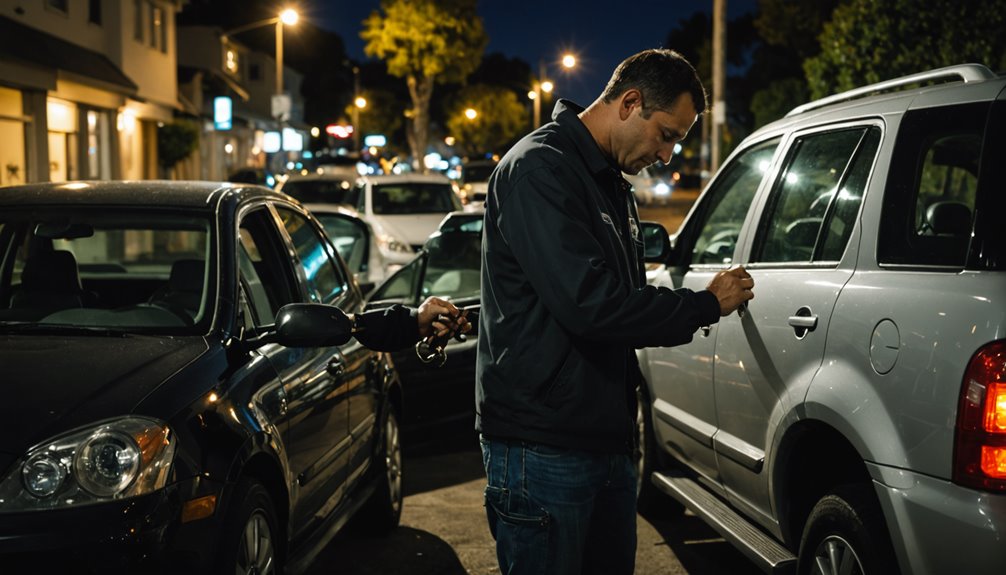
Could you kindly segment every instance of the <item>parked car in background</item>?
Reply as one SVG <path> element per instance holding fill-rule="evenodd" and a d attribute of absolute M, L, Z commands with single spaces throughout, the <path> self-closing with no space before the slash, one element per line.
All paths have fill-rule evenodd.
<path fill-rule="evenodd" d="M 1006 237 L 1000 224 L 1006 200 L 1006 78 L 978 65 L 961 65 L 882 82 L 805 104 L 747 137 L 725 162 L 688 214 L 656 285 L 701 289 L 722 268 L 742 263 L 755 279 L 755 297 L 745 309 L 699 331 L 687 345 L 639 351 L 646 384 L 641 390 L 641 506 L 679 512 L 686 505 L 768 572 L 892 574 L 1002 574 L 1006 558 L 1006 339 Z M 676 507 L 652 488 L 674 496 Z"/>
<path fill-rule="evenodd" d="M 362 348 L 333 317 L 333 305 L 353 314 L 363 308 L 363 297 L 316 219 L 292 198 L 255 185 L 144 181 L 43 184 L 0 189 L 0 435 L 0 564 L 3 572 L 299 573 L 350 518 L 379 533 L 398 525 L 402 502 L 399 433 L 402 394 L 399 379 L 389 355 Z"/>
<path fill-rule="evenodd" d="M 361 218 L 357 211 L 344 205 L 332 204 L 305 204 L 305 206 L 320 222 L 357 283 L 362 293 L 366 296 L 387 277 L 386 262 L 379 247 L 376 234 L 369 223 Z"/>
<path fill-rule="evenodd" d="M 478 307 L 480 294 L 481 266 L 482 212 L 465 212 L 450 213 L 430 237 L 417 257 L 399 270 L 374 291 L 367 308 L 381 308 L 396 303 L 416 306 L 430 296 L 444 297 L 459 307 L 475 311 Z M 468 337 L 463 341 L 451 340 L 446 347 L 446 363 L 422 362 L 414 349 L 406 350 L 392 354 L 402 380 L 405 408 L 402 423 L 406 435 L 414 443 L 435 435 L 434 430 L 449 429 L 474 432 L 474 381 L 477 337 Z"/>
<path fill-rule="evenodd" d="M 292 173 L 275 188 L 305 204 L 344 204 L 349 205 L 349 197 L 355 181 L 355 176 L 341 173 L 334 173 L 320 169 L 306 174 Z"/>
<path fill-rule="evenodd" d="M 671 195 L 674 189 L 673 173 L 661 166 L 654 164 L 643 169 L 637 174 L 622 174 L 632 186 L 632 190 L 638 204 L 643 206 L 658 205 L 667 205 L 670 201 Z"/>
<path fill-rule="evenodd" d="M 391 175 L 363 176 L 358 180 L 347 198 L 347 203 L 356 209 L 372 226 L 377 237 L 379 248 L 388 265 L 395 269 L 410 261 L 448 213 L 462 209 L 462 205 L 451 181 L 445 176 L 437 174 L 403 174 Z"/>
<path fill-rule="evenodd" d="M 488 181 L 499 160 L 484 159 L 486 160 L 471 160 L 461 165 L 460 189 L 459 193 L 463 203 L 478 206 L 484 203 L 488 192 Z"/>
<path fill-rule="evenodd" d="M 267 187 L 274 188 L 282 178 L 278 178 L 270 171 L 263 168 L 246 167 L 236 170 L 228 176 L 227 181 L 234 183 L 247 183 L 263 185 Z"/>

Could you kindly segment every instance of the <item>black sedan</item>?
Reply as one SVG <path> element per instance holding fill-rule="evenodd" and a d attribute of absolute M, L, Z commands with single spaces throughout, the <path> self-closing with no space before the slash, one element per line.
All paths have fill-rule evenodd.
<path fill-rule="evenodd" d="M 292 198 L 255 185 L 161 182 L 76 182 L 0 189 L 0 461 L 0 572 L 153 572 L 276 573 L 301 571 L 349 519 L 377 532 L 396 527 L 402 509 L 398 418 L 402 397 L 398 375 L 388 355 L 367 350 L 353 340 L 334 316 L 332 304 L 351 314 L 361 310 L 363 298 L 319 223 Z"/>

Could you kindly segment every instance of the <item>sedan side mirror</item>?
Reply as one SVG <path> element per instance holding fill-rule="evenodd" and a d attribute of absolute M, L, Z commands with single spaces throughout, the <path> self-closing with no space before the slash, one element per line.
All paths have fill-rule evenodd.
<path fill-rule="evenodd" d="M 276 336 L 274 341 L 286 347 L 325 347 L 345 344 L 352 336 L 352 324 L 347 315 L 335 306 L 309 303 L 293 303 L 282 306 L 276 316 Z"/>
<path fill-rule="evenodd" d="M 667 230 L 662 224 L 655 222 L 646 221 L 641 222 L 644 247 L 644 261 L 648 263 L 664 263 L 669 255 L 672 248 Z"/>

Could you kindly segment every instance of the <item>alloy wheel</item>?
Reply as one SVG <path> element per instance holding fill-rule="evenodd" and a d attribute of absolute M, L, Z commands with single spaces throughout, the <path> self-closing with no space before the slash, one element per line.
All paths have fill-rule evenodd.
<path fill-rule="evenodd" d="M 275 573 L 275 549 L 267 518 L 261 510 L 256 510 L 249 518 L 246 524 L 239 545 L 235 575 L 271 575 Z"/>
<path fill-rule="evenodd" d="M 864 571 L 860 559 L 851 545 L 845 540 L 835 535 L 831 535 L 822 540 L 815 550 L 813 567 L 811 571 L 812 575 L 863 575 Z"/>

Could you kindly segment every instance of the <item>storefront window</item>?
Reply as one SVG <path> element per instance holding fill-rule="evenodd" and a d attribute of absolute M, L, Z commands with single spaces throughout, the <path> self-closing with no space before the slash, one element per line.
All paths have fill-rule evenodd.
<path fill-rule="evenodd" d="M 0 87 L 0 142 L 4 142 L 0 149 L 0 186 L 15 185 L 26 183 L 27 177 L 26 171 L 23 111 L 23 101 L 21 91 Z"/>

